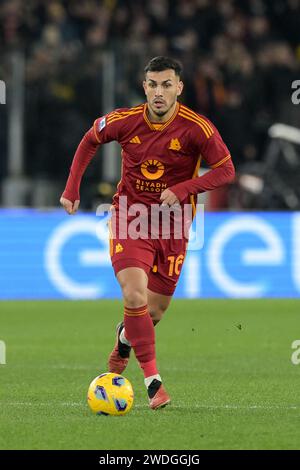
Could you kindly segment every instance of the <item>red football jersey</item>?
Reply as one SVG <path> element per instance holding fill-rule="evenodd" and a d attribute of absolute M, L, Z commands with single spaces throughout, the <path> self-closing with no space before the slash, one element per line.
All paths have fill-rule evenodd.
<path fill-rule="evenodd" d="M 184 182 L 198 175 L 199 168 L 202 157 L 211 168 L 216 168 L 230 159 L 229 151 L 216 128 L 206 117 L 201 116 L 182 104 L 177 103 L 175 111 L 171 118 L 163 124 L 151 123 L 147 116 L 147 104 L 142 104 L 133 108 L 124 108 L 118 109 L 96 120 L 93 127 L 95 138 L 99 144 L 117 141 L 122 147 L 122 174 L 117 191 L 113 199 L 113 203 L 117 208 L 120 195 L 127 196 L 128 206 L 135 203 L 141 203 L 148 206 L 154 203 L 160 204 L 160 196 L 162 191 L 179 183 Z M 187 191 L 187 196 L 179 199 L 183 203 L 190 202 Z"/>

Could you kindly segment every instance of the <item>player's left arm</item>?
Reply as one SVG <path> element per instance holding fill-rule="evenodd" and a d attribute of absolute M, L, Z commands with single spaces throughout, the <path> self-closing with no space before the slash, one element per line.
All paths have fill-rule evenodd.
<path fill-rule="evenodd" d="M 197 139 L 197 147 L 201 155 L 210 167 L 212 169 L 202 176 L 196 177 L 177 184 L 167 189 L 167 195 L 162 194 L 162 200 L 166 203 L 170 204 L 170 199 L 173 203 L 182 201 L 189 195 L 193 195 L 218 188 L 233 181 L 235 176 L 235 170 L 229 150 L 223 141 L 217 129 L 210 123 L 214 132 L 209 138 L 201 132 L 200 128 L 196 129 L 196 136 L 194 133 L 194 138 Z"/>

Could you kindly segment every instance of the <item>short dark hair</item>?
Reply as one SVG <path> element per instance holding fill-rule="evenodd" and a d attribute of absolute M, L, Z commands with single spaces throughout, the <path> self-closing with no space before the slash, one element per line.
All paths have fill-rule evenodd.
<path fill-rule="evenodd" d="M 159 56 L 152 58 L 148 63 L 144 69 L 145 74 L 148 72 L 158 72 L 170 69 L 174 70 L 175 74 L 180 78 L 182 73 L 182 66 L 180 62 L 171 58 L 163 56 Z"/>

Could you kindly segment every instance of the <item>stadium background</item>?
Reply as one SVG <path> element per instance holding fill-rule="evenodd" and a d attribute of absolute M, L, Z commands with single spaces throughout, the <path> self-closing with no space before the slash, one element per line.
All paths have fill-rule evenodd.
<path fill-rule="evenodd" d="M 292 100 L 294 81 L 300 80 L 300 2 L 296 0 L 140 0 L 27 0 L 0 0 L 0 80 L 6 84 L 6 101 L 1 94 L 0 123 L 0 448 L 61 449 L 186 449 L 299 448 L 299 352 L 294 351 L 295 361 L 291 362 L 294 341 L 299 337 L 300 258 L 300 104 Z M 163 375 L 175 405 L 154 416 L 148 411 L 141 374 L 133 360 L 125 374 L 133 382 L 136 395 L 134 410 L 120 421 L 93 420 L 85 403 L 87 384 L 106 367 L 106 359 L 114 340 L 114 329 L 122 311 L 119 290 L 110 266 L 106 237 L 95 214 L 98 203 L 110 201 L 120 174 L 120 157 L 117 145 L 105 145 L 87 170 L 81 189 L 81 212 L 70 218 L 59 207 L 59 198 L 64 187 L 73 154 L 81 138 L 95 118 L 119 106 L 132 106 L 144 101 L 141 85 L 144 65 L 151 57 L 167 54 L 181 60 L 184 67 L 184 102 L 215 122 L 230 150 L 238 173 L 234 184 L 198 198 L 205 203 L 204 249 L 189 251 L 178 288 L 166 318 L 157 329 L 159 359 Z M 6 366 L 3 354 L 5 344 L 7 348 Z M 147 421 L 147 437 L 142 431 Z"/>
<path fill-rule="evenodd" d="M 238 211 L 254 210 L 295 211 L 300 207 L 299 173 L 300 107 L 292 103 L 292 83 L 300 77 L 299 1 L 237 1 L 176 0 L 139 1 L 95 0 L 71 1 L 13 0 L 0 3 L 0 50 L 1 54 L 0 77 L 6 84 L 6 104 L 0 106 L 0 194 L 2 206 L 0 262 L 1 298 L 111 297 L 120 294 L 109 265 L 106 239 L 97 240 L 90 229 L 83 230 L 83 224 L 71 222 L 58 213 L 47 212 L 58 206 L 58 200 L 64 186 L 73 154 L 83 134 L 97 116 L 121 106 L 132 106 L 144 101 L 141 85 L 144 64 L 154 55 L 171 55 L 183 61 L 185 86 L 183 101 L 197 111 L 208 116 L 217 126 L 231 151 L 237 171 L 236 184 L 200 198 L 205 204 L 205 247 L 213 236 L 220 237 L 224 252 L 212 262 L 200 250 L 188 259 L 176 294 L 181 297 L 216 296 L 299 296 L 297 235 L 298 230 L 293 214 L 273 215 L 257 214 L 258 229 L 247 230 L 252 223 Z M 97 205 L 111 200 L 120 175 L 120 159 L 117 143 L 104 147 L 87 170 L 81 192 L 81 208 L 86 211 L 87 226 L 91 226 Z M 73 225 L 74 230 L 57 255 L 57 267 L 51 266 L 51 239 Z M 231 211 L 226 217 L 207 212 L 219 210 Z M 38 209 L 34 211 L 20 211 L 21 207 Z M 102 252 L 97 255 L 97 242 Z M 248 256 L 245 251 L 257 252 Z M 193 279 L 195 270 L 200 275 Z"/>

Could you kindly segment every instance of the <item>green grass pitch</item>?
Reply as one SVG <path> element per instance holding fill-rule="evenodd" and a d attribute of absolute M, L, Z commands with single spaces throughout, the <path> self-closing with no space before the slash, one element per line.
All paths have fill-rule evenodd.
<path fill-rule="evenodd" d="M 300 449 L 300 365 L 293 365 L 291 361 L 293 340 L 300 339 L 300 300 L 174 300 L 156 331 L 158 364 L 166 387 L 172 398 L 172 405 L 155 412 L 149 409 L 142 374 L 133 355 L 125 375 L 132 383 L 135 391 L 135 402 L 132 411 L 124 417 L 107 417 L 93 415 L 87 406 L 86 395 L 89 383 L 97 375 L 106 371 L 106 360 L 115 340 L 115 325 L 122 315 L 122 305 L 120 301 L 0 302 L 0 339 L 6 342 L 6 365 L 0 365 L 0 449 L 9 449 L 259 449 Z"/>

